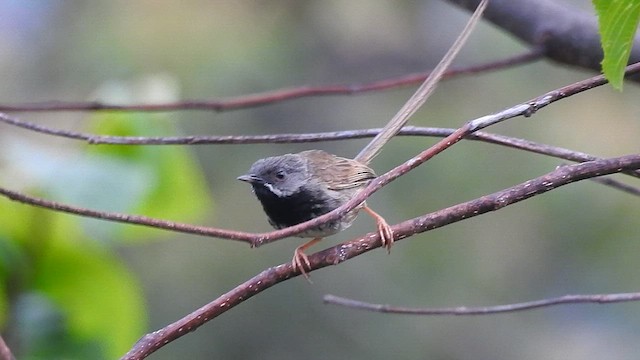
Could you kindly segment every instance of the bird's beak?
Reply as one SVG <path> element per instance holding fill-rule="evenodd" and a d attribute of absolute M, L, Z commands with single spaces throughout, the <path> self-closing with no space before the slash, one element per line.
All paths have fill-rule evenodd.
<path fill-rule="evenodd" d="M 238 180 L 246 182 L 253 184 L 254 183 L 262 183 L 262 179 L 259 177 L 253 174 L 247 174 L 237 177 L 237 181 Z"/>

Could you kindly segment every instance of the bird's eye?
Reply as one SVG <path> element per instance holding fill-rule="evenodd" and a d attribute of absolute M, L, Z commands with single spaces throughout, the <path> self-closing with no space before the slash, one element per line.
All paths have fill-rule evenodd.
<path fill-rule="evenodd" d="M 283 171 L 279 171 L 275 173 L 275 178 L 279 180 L 281 180 L 285 178 L 285 173 Z"/>

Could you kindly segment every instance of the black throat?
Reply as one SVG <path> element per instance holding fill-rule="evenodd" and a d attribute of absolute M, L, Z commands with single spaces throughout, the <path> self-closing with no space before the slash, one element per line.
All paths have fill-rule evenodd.
<path fill-rule="evenodd" d="M 312 219 L 321 215 L 329 212 L 339 206 L 338 202 L 334 199 L 325 195 L 322 191 L 313 191 L 303 187 L 295 193 L 285 197 L 279 197 L 264 186 L 259 184 L 253 184 L 253 189 L 272 225 L 277 228 L 282 228 L 292 226 Z"/>

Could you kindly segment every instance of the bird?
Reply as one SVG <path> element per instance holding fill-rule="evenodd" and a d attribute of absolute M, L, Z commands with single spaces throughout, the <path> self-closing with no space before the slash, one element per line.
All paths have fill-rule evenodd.
<path fill-rule="evenodd" d="M 322 150 L 309 150 L 296 153 L 264 158 L 257 161 L 252 165 L 248 173 L 237 178 L 250 183 L 256 196 L 260 202 L 271 226 L 280 229 L 296 225 L 332 211 L 349 201 L 368 185 L 377 176 L 371 168 L 356 160 L 337 156 Z M 373 217 L 376 222 L 383 244 L 389 252 L 393 242 L 393 232 L 385 220 L 363 202 L 340 218 L 302 232 L 297 236 L 313 239 L 296 248 L 291 265 L 307 277 L 305 266 L 310 269 L 310 261 L 304 251 L 318 242 L 323 238 L 340 232 L 351 226 L 361 209 Z"/>
<path fill-rule="evenodd" d="M 248 173 L 241 175 L 237 179 L 251 184 L 254 193 L 262 205 L 270 224 L 277 230 L 302 223 L 327 213 L 346 203 L 367 187 L 370 182 L 376 178 L 376 174 L 368 165 L 390 139 L 398 133 L 408 120 L 424 103 L 431 94 L 449 66 L 468 38 L 487 5 L 487 0 L 482 0 L 461 33 L 450 48 L 427 78 L 411 97 L 377 135 L 352 159 L 337 156 L 321 150 L 311 150 L 260 159 L 251 166 Z M 305 250 L 317 243 L 323 238 L 338 233 L 351 225 L 361 209 L 375 219 L 382 244 L 389 253 L 394 241 L 394 233 L 383 217 L 367 206 L 366 202 L 362 202 L 342 217 L 317 226 L 301 233 L 297 236 L 313 239 L 295 249 L 291 265 L 309 280 L 305 267 L 311 271 L 311 265 Z"/>

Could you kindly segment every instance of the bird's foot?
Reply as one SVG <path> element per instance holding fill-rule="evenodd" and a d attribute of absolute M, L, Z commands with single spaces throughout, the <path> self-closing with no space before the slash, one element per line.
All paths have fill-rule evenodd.
<path fill-rule="evenodd" d="M 393 231 L 384 218 L 380 215 L 365 205 L 363 208 L 369 215 L 373 217 L 376 222 L 379 235 L 381 239 L 382 246 L 386 248 L 389 254 L 394 242 L 394 235 Z"/>
<path fill-rule="evenodd" d="M 319 242 L 322 238 L 315 238 L 310 241 L 300 246 L 295 249 L 293 258 L 291 264 L 295 271 L 297 270 L 310 282 L 309 276 L 305 269 L 305 265 L 308 270 L 311 270 L 311 264 L 308 256 L 303 252 L 308 248 Z"/>

